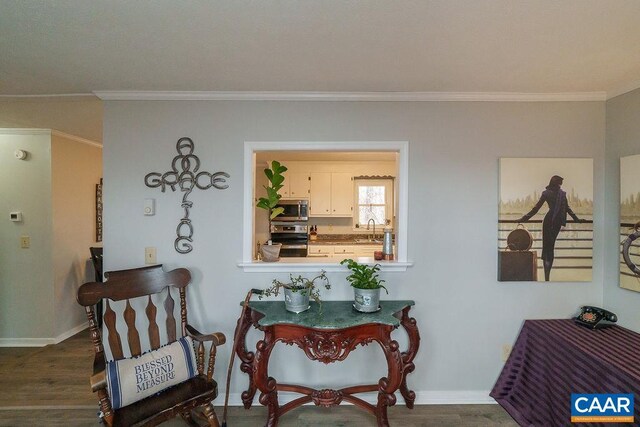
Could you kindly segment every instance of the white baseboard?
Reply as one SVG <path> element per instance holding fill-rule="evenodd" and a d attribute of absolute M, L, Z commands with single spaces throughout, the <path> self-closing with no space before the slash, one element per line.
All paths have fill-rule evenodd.
<path fill-rule="evenodd" d="M 0 338 L 0 347 L 42 347 L 51 344 L 55 344 L 54 338 Z"/>
<path fill-rule="evenodd" d="M 89 326 L 89 322 L 87 321 L 61 334 L 54 338 L 54 344 L 57 344 L 84 330 L 88 328 Z"/>
<path fill-rule="evenodd" d="M 495 400 L 489 396 L 490 390 L 466 390 L 462 391 L 416 391 L 415 405 L 456 404 L 496 404 Z M 285 392 L 280 392 L 277 397 L 281 406 L 301 396 L 300 394 Z M 356 395 L 370 404 L 377 404 L 377 393 L 363 393 Z M 231 393 L 229 397 L 229 406 L 242 406 L 241 393 Z M 398 391 L 396 393 L 397 401 L 397 405 L 404 405 L 404 400 Z M 215 403 L 221 405 L 224 401 L 224 394 L 221 393 Z M 259 390 L 256 394 L 253 405 L 259 405 L 257 398 L 260 394 Z M 345 402 L 344 404 L 351 404 Z"/>
<path fill-rule="evenodd" d="M 41 347 L 52 344 L 57 344 L 85 329 L 89 327 L 88 321 L 71 329 L 53 338 L 0 338 L 0 347 Z"/>

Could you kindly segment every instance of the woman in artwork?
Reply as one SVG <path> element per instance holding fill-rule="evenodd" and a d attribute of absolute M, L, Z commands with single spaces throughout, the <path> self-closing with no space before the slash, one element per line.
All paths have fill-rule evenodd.
<path fill-rule="evenodd" d="M 555 175 L 551 177 L 549 184 L 543 192 L 539 200 L 533 208 L 525 215 L 516 221 L 521 222 L 525 222 L 535 215 L 546 201 L 549 208 L 543 220 L 543 234 L 542 257 L 545 277 L 545 281 L 549 281 L 550 277 L 550 272 L 553 265 L 555 244 L 557 238 L 560 231 L 566 224 L 568 214 L 577 222 L 582 222 L 569 207 L 565 191 L 560 188 L 563 183 L 563 178 L 559 176 Z"/>

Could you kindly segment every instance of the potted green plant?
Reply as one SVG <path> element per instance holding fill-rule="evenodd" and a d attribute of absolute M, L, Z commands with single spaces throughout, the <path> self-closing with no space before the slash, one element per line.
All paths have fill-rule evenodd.
<path fill-rule="evenodd" d="M 388 289 L 382 283 L 386 282 L 378 277 L 378 272 L 381 267 L 379 263 L 372 266 L 364 264 L 360 264 L 351 259 L 345 259 L 339 264 L 347 266 L 351 273 L 347 278 L 354 290 L 354 308 L 359 311 L 364 312 L 374 312 L 380 309 L 379 303 L 380 299 L 380 288 L 384 289 L 388 295 Z"/>
<path fill-rule="evenodd" d="M 283 187 L 284 177 L 283 173 L 288 170 L 285 166 L 274 160 L 271 164 L 271 168 L 265 168 L 264 173 L 269 182 L 269 185 L 263 185 L 266 191 L 266 197 L 260 197 L 256 205 L 259 208 L 267 210 L 269 214 L 269 220 L 270 222 L 284 211 L 282 207 L 276 207 L 281 197 L 279 190 Z M 267 244 L 261 246 L 262 260 L 268 262 L 278 261 L 281 244 Z"/>
<path fill-rule="evenodd" d="M 309 301 L 311 297 L 314 300 L 321 306 L 320 292 L 317 286 L 316 281 L 323 283 L 324 289 L 330 290 L 331 286 L 324 270 L 323 269 L 319 275 L 311 279 L 305 278 L 300 275 L 296 277 L 290 274 L 289 282 L 282 282 L 276 279 L 273 280 L 272 285 L 263 291 L 259 297 L 261 300 L 263 296 L 278 296 L 282 288 L 284 290 L 285 306 L 286 310 L 291 312 L 298 313 L 305 311 L 310 308 Z"/>

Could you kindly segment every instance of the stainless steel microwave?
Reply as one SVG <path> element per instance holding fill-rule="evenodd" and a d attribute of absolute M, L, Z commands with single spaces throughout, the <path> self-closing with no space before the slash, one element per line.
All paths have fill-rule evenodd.
<path fill-rule="evenodd" d="M 309 209 L 309 201 L 305 199 L 291 199 L 287 200 L 280 200 L 276 207 L 281 207 L 285 211 L 276 218 L 277 221 L 308 221 Z"/>

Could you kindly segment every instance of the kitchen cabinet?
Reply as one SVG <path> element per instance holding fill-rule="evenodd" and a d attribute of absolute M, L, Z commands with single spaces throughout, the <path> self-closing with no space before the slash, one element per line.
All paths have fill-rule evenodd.
<path fill-rule="evenodd" d="M 352 216 L 353 212 L 353 204 L 354 200 L 353 191 L 353 183 L 351 173 L 331 173 L 331 214 L 334 216 Z"/>
<path fill-rule="evenodd" d="M 283 198 L 290 198 L 294 199 L 299 198 L 309 198 L 310 186 L 310 173 L 292 172 L 286 172 L 285 179 L 283 183 L 283 188 L 279 190 Z"/>
<path fill-rule="evenodd" d="M 333 252 L 335 256 L 342 255 L 355 256 L 356 250 L 354 246 L 338 245 L 336 245 Z"/>
<path fill-rule="evenodd" d="M 374 257 L 374 252 L 377 251 L 382 251 L 382 245 L 368 245 L 364 246 L 356 246 L 356 254 L 354 254 L 358 257 Z"/>
<path fill-rule="evenodd" d="M 308 257 L 330 257 L 339 258 L 374 257 L 374 251 L 382 251 L 382 245 L 320 245 L 314 244 L 308 246 Z"/>
<path fill-rule="evenodd" d="M 350 173 L 311 172 L 310 177 L 310 216 L 331 216 L 348 217 L 353 215 L 353 181 Z"/>
<path fill-rule="evenodd" d="M 325 257 L 329 257 L 333 255 L 333 245 L 309 245 L 308 248 L 308 255 L 309 257 L 316 256 Z"/>

